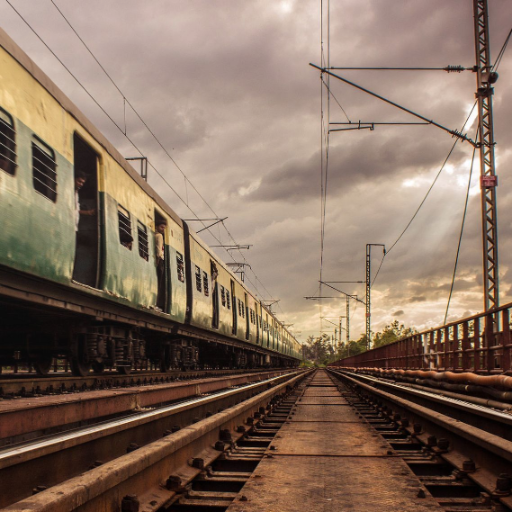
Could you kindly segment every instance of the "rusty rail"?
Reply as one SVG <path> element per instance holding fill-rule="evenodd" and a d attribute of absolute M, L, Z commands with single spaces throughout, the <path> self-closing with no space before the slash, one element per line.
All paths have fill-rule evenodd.
<path fill-rule="evenodd" d="M 490 312 L 483 313 L 403 338 L 391 344 L 372 349 L 366 352 L 338 360 L 328 366 L 361 368 L 365 367 L 432 370 L 481 373 L 485 374 L 510 372 L 512 363 L 512 348 L 510 327 L 510 314 L 512 302 Z"/>

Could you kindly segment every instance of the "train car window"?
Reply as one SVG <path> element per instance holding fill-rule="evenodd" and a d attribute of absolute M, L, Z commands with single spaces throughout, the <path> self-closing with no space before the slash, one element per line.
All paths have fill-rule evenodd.
<path fill-rule="evenodd" d="M 226 289 L 226 301 L 227 309 L 230 310 L 231 308 L 230 292 Z"/>
<path fill-rule="evenodd" d="M 12 117 L 0 107 L 0 169 L 1 169 L 11 175 L 15 175 L 16 163 L 16 149 L 14 125 Z"/>
<path fill-rule="evenodd" d="M 197 266 L 195 266 L 195 273 L 196 287 L 197 291 L 201 292 L 202 291 L 201 272 L 200 268 Z"/>
<path fill-rule="evenodd" d="M 242 318 L 245 318 L 245 304 L 244 306 L 243 302 L 241 302 Z"/>
<path fill-rule="evenodd" d="M 51 148 L 35 137 L 32 141 L 32 157 L 33 185 L 34 189 L 52 201 L 56 203 L 57 193 L 57 177 L 55 153 Z"/>
<path fill-rule="evenodd" d="M 133 238 L 131 234 L 131 222 L 130 213 L 122 206 L 118 204 L 118 214 L 119 234 L 120 244 L 123 245 L 131 250 L 130 243 L 133 243 Z"/>
<path fill-rule="evenodd" d="M 208 276 L 206 272 L 204 270 L 203 273 L 203 284 L 204 294 L 205 296 L 209 296 L 209 287 Z"/>
<path fill-rule="evenodd" d="M 139 253 L 140 257 L 148 261 L 149 259 L 149 245 L 148 238 L 147 227 L 138 220 L 137 226 L 138 236 L 138 245 Z"/>
<path fill-rule="evenodd" d="M 177 251 L 176 255 L 177 267 L 177 273 L 179 281 L 183 282 L 185 281 L 184 270 L 184 262 L 183 255 Z"/>
<path fill-rule="evenodd" d="M 226 292 L 225 288 L 221 285 L 221 303 L 223 307 L 226 307 Z"/>

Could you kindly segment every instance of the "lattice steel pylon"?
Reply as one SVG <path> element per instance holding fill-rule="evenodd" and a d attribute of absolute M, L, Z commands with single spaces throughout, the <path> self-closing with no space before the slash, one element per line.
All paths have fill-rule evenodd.
<path fill-rule="evenodd" d="M 499 281 L 498 248 L 497 215 L 496 194 L 497 178 L 495 172 L 494 140 L 492 98 L 494 90 L 492 86 L 497 78 L 497 73 L 493 72 L 490 54 L 490 48 L 487 0 L 473 0 L 476 62 L 475 71 L 477 75 L 477 88 L 476 97 L 478 101 L 479 115 L 479 124 L 478 139 L 480 155 L 483 249 L 484 307 L 486 312 L 499 306 Z"/>
<path fill-rule="evenodd" d="M 372 287 L 371 278 L 371 246 L 379 246 L 383 247 L 383 253 L 385 256 L 386 250 L 384 244 L 366 244 L 366 340 L 367 350 L 371 349 L 371 285 Z"/>

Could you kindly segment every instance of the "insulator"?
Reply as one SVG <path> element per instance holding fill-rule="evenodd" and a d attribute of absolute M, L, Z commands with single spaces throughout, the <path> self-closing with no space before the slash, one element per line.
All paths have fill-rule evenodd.
<path fill-rule="evenodd" d="M 458 65 L 455 66 L 449 65 L 443 69 L 449 73 L 451 72 L 455 72 L 459 73 L 467 69 L 462 66 Z"/>

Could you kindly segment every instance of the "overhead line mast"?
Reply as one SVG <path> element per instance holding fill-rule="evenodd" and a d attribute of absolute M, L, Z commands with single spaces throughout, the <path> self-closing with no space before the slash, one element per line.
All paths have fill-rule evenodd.
<path fill-rule="evenodd" d="M 494 90 L 492 86 L 499 76 L 493 71 L 490 55 L 490 47 L 488 17 L 488 5 L 487 0 L 473 0 L 476 62 L 475 71 L 477 75 L 477 88 L 476 97 L 478 101 L 479 117 L 478 141 L 479 145 L 481 172 L 482 226 L 483 244 L 484 304 L 485 312 L 499 307 L 499 277 L 498 254 L 497 213 L 496 196 L 497 177 L 495 173 L 495 166 L 492 97 Z"/>

